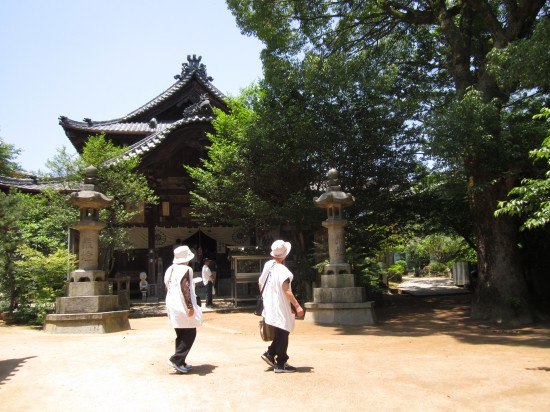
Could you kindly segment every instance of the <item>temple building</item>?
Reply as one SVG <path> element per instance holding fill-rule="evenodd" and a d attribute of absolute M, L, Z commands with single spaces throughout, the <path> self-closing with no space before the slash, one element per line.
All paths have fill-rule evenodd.
<path fill-rule="evenodd" d="M 128 146 L 127 156 L 139 155 L 141 159 L 139 171 L 144 174 L 159 199 L 158 205 L 148 208 L 144 208 L 128 230 L 134 249 L 130 251 L 119 251 L 116 255 L 115 267 L 110 276 L 132 276 L 132 293 L 138 293 L 139 272 L 147 272 L 148 282 L 161 287 L 163 272 L 172 263 L 174 246 L 178 243 L 186 244 L 196 252 L 194 271 L 202 268 L 201 259 L 207 257 L 216 261 L 220 292 L 229 294 L 231 270 L 227 254 L 229 246 L 248 246 L 252 242 L 236 227 L 205 227 L 191 216 L 190 192 L 194 185 L 183 165 L 197 166 L 207 154 L 208 133 L 213 133 L 214 108 L 227 111 L 224 94 L 214 86 L 199 56 L 187 56 L 187 62 L 182 64 L 181 73 L 175 76 L 176 82 L 165 91 L 125 116 L 111 120 L 95 120 L 86 117 L 82 122 L 63 116 L 59 118 L 60 124 L 73 146 L 80 154 L 89 136 L 101 134 L 116 145 Z"/>
<path fill-rule="evenodd" d="M 115 145 L 128 147 L 125 156 L 139 156 L 141 161 L 137 171 L 144 174 L 159 200 L 157 205 L 142 208 L 127 229 L 133 250 L 118 250 L 115 255 L 115 266 L 107 275 L 114 283 L 117 278 L 131 279 L 130 287 L 133 298 L 141 296 L 139 288 L 140 273 L 145 272 L 149 284 L 158 288 L 150 292 L 162 296 L 162 279 L 164 272 L 173 261 L 173 248 L 179 243 L 187 245 L 195 251 L 196 257 L 192 264 L 196 273 L 199 277 L 202 259 L 207 257 L 217 263 L 217 294 L 223 296 L 233 295 L 236 299 L 239 287 L 242 293 L 255 296 L 258 283 L 248 281 L 248 285 L 238 285 L 237 273 L 244 272 L 250 276 L 251 269 L 246 265 L 256 265 L 256 257 L 244 258 L 237 262 L 230 258 L 242 250 L 252 251 L 257 244 L 262 249 L 268 250 L 272 242 L 280 236 L 289 235 L 280 228 L 250 237 L 237 227 L 208 227 L 191 216 L 190 192 L 193 188 L 193 182 L 183 165 L 198 166 L 201 160 L 207 157 L 208 133 L 214 133 L 212 122 L 215 118 L 214 109 L 228 110 L 225 100 L 226 96 L 213 85 L 200 56 L 192 55 L 182 65 L 181 73 L 176 75 L 174 84 L 154 98 L 125 116 L 109 120 L 96 120 L 89 118 L 78 121 L 65 116 L 59 116 L 59 122 L 69 140 L 76 150 L 81 153 L 89 137 L 101 134 Z M 39 193 L 45 186 L 56 187 L 56 182 L 45 182 L 32 177 L 14 178 L 0 176 L 0 190 L 7 192 L 11 187 L 29 193 Z M 72 239 L 72 251 L 78 243 L 78 239 Z"/>

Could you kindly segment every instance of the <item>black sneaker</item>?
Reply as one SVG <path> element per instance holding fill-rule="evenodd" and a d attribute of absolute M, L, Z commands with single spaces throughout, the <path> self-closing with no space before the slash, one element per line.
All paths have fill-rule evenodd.
<path fill-rule="evenodd" d="M 267 352 L 265 352 L 261 357 L 269 366 L 274 367 L 275 367 L 275 362 L 273 357 Z"/>
<path fill-rule="evenodd" d="M 296 372 L 297 369 L 287 363 L 283 364 L 285 365 L 279 366 L 280 365 L 275 366 L 274 371 L 276 373 L 292 373 Z"/>

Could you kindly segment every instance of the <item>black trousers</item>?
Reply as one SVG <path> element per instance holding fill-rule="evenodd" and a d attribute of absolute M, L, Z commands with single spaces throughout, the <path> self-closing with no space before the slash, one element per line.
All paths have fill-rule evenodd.
<path fill-rule="evenodd" d="M 277 366 L 282 366 L 286 363 L 289 358 L 287 352 L 289 341 L 289 336 L 290 332 L 280 328 L 274 327 L 275 331 L 274 338 L 271 344 L 268 348 L 268 353 L 275 359 Z"/>
<path fill-rule="evenodd" d="M 212 306 L 213 302 L 213 282 L 209 280 L 206 286 L 206 305 L 208 306 Z"/>
<path fill-rule="evenodd" d="M 175 354 L 169 360 L 179 366 L 183 365 L 184 367 L 186 364 L 186 359 L 188 354 L 191 349 L 196 338 L 197 330 L 196 328 L 175 328 L 176 335 L 175 346 Z"/>

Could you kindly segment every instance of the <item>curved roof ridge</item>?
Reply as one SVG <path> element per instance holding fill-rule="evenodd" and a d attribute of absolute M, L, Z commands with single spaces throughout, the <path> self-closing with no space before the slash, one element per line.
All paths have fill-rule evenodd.
<path fill-rule="evenodd" d="M 119 157 L 107 161 L 108 164 L 116 164 L 120 158 L 128 158 L 133 156 L 146 154 L 148 152 L 159 145 L 172 131 L 185 124 L 201 122 L 211 122 L 216 119 L 214 115 L 193 115 L 195 116 L 186 117 L 172 123 L 162 130 L 160 130 L 129 146 L 127 150 Z"/>
<path fill-rule="evenodd" d="M 166 129 L 172 122 L 164 121 L 156 121 L 152 121 L 144 122 L 101 122 L 103 123 L 95 122 L 90 125 L 89 123 L 77 122 L 65 123 L 66 127 L 68 125 L 81 130 L 85 130 L 91 132 L 115 132 L 138 133 L 150 133 L 152 132 Z"/>
<path fill-rule="evenodd" d="M 26 177 L 22 178 L 3 176 L 0 175 L 0 187 L 10 188 L 14 188 L 25 191 L 38 192 L 48 188 L 58 190 L 71 191 L 76 189 L 67 186 L 67 181 L 62 177 L 53 177 L 43 178 L 35 176 Z"/>
<path fill-rule="evenodd" d="M 220 90 L 213 86 L 211 82 L 214 79 L 206 74 L 206 66 L 203 64 L 199 64 L 202 58 L 201 56 L 197 57 L 188 55 L 187 59 L 189 63 L 182 63 L 182 73 L 174 76 L 178 81 L 163 92 L 139 108 L 125 116 L 122 120 L 126 120 L 132 117 L 140 114 L 171 96 L 185 86 L 191 78 L 195 75 L 197 79 L 203 86 L 217 97 L 224 100 L 226 97 Z"/>
<path fill-rule="evenodd" d="M 208 90 L 217 97 L 222 100 L 227 97 L 210 82 L 214 79 L 206 74 L 206 65 L 200 63 L 202 56 L 188 55 L 187 58 L 188 63 L 182 63 L 182 69 L 181 73 L 174 76 L 177 81 L 161 93 L 137 109 L 122 117 L 109 120 L 99 121 L 93 121 L 86 117 L 83 122 L 77 121 L 64 116 L 59 116 L 60 124 L 70 125 L 80 127 L 96 127 L 99 125 L 107 125 L 115 123 L 127 122 L 136 116 L 159 104 L 167 99 L 183 88 L 195 74 L 198 81 Z"/>

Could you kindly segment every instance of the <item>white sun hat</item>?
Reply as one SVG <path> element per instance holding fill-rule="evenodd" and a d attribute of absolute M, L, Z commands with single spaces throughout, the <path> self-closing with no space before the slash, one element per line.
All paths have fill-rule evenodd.
<path fill-rule="evenodd" d="M 290 242 L 285 242 L 282 240 L 277 240 L 272 244 L 271 249 L 271 256 L 278 258 L 282 258 L 286 257 L 289 253 L 291 249 L 291 245 Z"/>
<path fill-rule="evenodd" d="M 189 247 L 185 245 L 183 246 L 177 247 L 174 251 L 174 258 L 173 263 L 176 264 L 188 262 L 192 260 L 195 256 L 191 251 Z"/>

